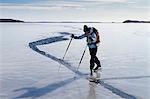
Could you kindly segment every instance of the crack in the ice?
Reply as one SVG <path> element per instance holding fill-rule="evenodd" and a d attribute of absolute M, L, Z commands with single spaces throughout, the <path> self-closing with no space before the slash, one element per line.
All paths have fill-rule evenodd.
<path fill-rule="evenodd" d="M 98 83 L 105 88 L 109 90 L 113 93 L 120 96 L 121 97 L 127 99 L 138 99 L 134 96 L 129 94 L 124 92 L 125 91 L 121 91 L 121 90 L 116 88 L 111 85 L 108 84 L 101 80 L 99 80 Z"/>
<path fill-rule="evenodd" d="M 150 76 L 135 76 L 131 77 L 118 77 L 106 78 L 100 79 L 104 81 L 109 80 L 122 80 L 127 79 L 125 80 L 130 79 L 139 79 L 146 78 L 150 78 Z"/>
<path fill-rule="evenodd" d="M 65 61 L 58 58 L 38 49 L 37 46 L 39 45 L 43 45 L 52 43 L 60 41 L 68 40 L 68 38 L 64 38 L 64 36 L 56 36 L 58 37 L 53 37 L 45 39 L 40 40 L 33 42 L 29 43 L 29 47 L 33 50 L 47 57 L 52 59 L 52 60 L 56 61 L 61 64 L 65 66 L 70 70 L 76 74 L 77 74 L 80 76 L 78 77 L 77 78 L 73 80 L 71 77 L 71 79 L 67 79 L 67 80 L 61 81 L 58 83 L 54 83 L 42 88 L 24 88 L 28 90 L 28 92 L 23 94 L 24 95 L 18 96 L 22 98 L 29 97 L 36 97 L 41 96 L 49 92 L 51 92 L 67 84 L 68 80 L 71 82 L 70 83 L 75 80 L 83 77 L 86 74 L 81 73 L 83 72 L 77 71 L 76 72 L 76 68 L 71 66 L 71 64 Z M 109 90 L 113 93 L 120 96 L 120 97 L 128 99 L 136 99 L 136 97 L 132 95 L 126 93 L 108 84 L 101 80 L 99 82 L 100 85 Z M 25 89 L 23 88 L 24 89 L 19 89 L 21 90 Z M 54 86 L 54 87 L 51 86 L 55 85 Z M 16 91 L 18 91 L 17 89 Z M 60 85 L 61 84 L 63 85 Z"/>
<path fill-rule="evenodd" d="M 81 76 L 84 75 L 85 75 L 85 74 L 79 71 L 77 71 L 75 67 L 71 66 L 71 64 L 67 62 L 52 55 L 50 55 L 50 54 L 40 50 L 36 47 L 39 45 L 43 45 L 52 43 L 61 41 L 68 40 L 68 38 L 64 38 L 64 36 L 56 36 L 58 37 L 53 37 L 49 38 L 36 41 L 29 43 L 29 47 L 33 50 L 39 53 L 40 54 L 41 54 L 47 57 L 52 59 L 52 60 L 56 61 L 61 64 L 63 65 L 73 72 Z"/>

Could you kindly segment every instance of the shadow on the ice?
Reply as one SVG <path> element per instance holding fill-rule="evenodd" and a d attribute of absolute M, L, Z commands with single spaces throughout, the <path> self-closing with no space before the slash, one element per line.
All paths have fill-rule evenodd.
<path fill-rule="evenodd" d="M 56 82 L 52 84 L 50 84 L 46 86 L 41 88 L 31 87 L 27 88 L 23 88 L 15 90 L 14 89 L 15 92 L 20 91 L 27 91 L 27 92 L 13 99 L 27 98 L 36 98 L 47 94 L 58 89 L 59 88 L 60 88 L 74 81 L 75 80 L 79 79 L 80 78 L 73 79 L 75 78 L 70 78 L 65 80 L 57 82 Z"/>

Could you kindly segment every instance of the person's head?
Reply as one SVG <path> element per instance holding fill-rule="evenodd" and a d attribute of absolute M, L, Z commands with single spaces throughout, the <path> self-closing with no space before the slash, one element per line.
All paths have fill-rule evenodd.
<path fill-rule="evenodd" d="M 84 32 L 88 31 L 88 29 L 87 25 L 85 25 L 84 24 L 83 29 Z"/>
<path fill-rule="evenodd" d="M 87 36 L 88 35 L 90 34 L 90 29 L 86 26 L 88 25 L 84 25 L 83 30 Z"/>

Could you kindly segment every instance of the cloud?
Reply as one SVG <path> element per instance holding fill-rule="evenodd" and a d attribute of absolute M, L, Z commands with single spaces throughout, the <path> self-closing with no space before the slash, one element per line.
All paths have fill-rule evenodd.
<path fill-rule="evenodd" d="M 112 8 L 116 9 L 121 8 L 129 9 L 130 8 L 135 8 L 133 7 L 138 8 L 138 7 L 140 8 L 142 7 L 147 8 L 147 5 L 146 7 L 140 4 L 135 0 L 134 1 L 128 0 L 55 0 L 57 1 L 45 0 L 41 1 L 41 0 L 36 1 L 38 2 L 27 3 L 29 4 L 25 3 L 26 4 L 21 3 L 17 4 L 19 3 L 0 3 L 0 9 L 22 9 L 39 10 L 64 10 L 69 9 L 74 10 L 78 9 L 76 10 L 86 10 L 90 8 L 90 9 L 95 8 L 100 8 L 102 9 L 106 7 L 108 8 Z"/>
<path fill-rule="evenodd" d="M 42 5 L 36 4 L 37 5 L 33 4 L 11 4 L 7 3 L 3 4 L 1 2 L 0 7 L 0 9 L 25 9 L 40 10 L 51 10 L 55 9 L 55 10 L 70 9 L 83 9 L 85 8 L 81 5 L 75 4 L 40 4 Z"/>
<path fill-rule="evenodd" d="M 110 3 L 115 2 L 116 4 L 116 2 L 120 3 L 124 3 L 128 1 L 129 0 L 82 0 L 84 1 L 97 2 L 105 2 Z"/>

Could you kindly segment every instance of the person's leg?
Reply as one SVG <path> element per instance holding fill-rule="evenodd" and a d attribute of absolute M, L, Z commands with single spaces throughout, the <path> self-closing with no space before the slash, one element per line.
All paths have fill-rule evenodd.
<path fill-rule="evenodd" d="M 94 67 L 94 62 L 93 58 L 91 58 L 90 63 L 90 67 L 91 75 L 93 75 L 93 72 L 92 71 Z M 92 56 L 91 55 L 91 57 L 92 57 Z"/>
<path fill-rule="evenodd" d="M 101 67 L 101 64 L 98 58 L 97 59 L 96 55 L 94 61 L 97 65 L 96 69 L 98 69 L 98 67 Z"/>
<path fill-rule="evenodd" d="M 92 76 L 93 74 L 93 72 L 92 71 L 94 67 L 94 60 L 93 49 L 91 49 L 89 48 L 90 53 L 91 57 L 90 62 L 90 70 Z"/>
<path fill-rule="evenodd" d="M 100 67 L 101 67 L 100 61 L 99 60 L 96 55 L 97 53 L 97 48 L 94 48 L 93 51 L 94 62 L 95 64 L 96 62 L 97 66 L 94 70 L 96 70 Z"/>

